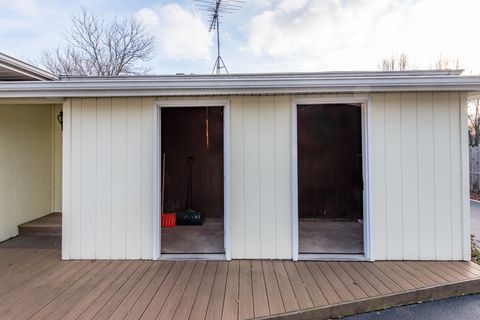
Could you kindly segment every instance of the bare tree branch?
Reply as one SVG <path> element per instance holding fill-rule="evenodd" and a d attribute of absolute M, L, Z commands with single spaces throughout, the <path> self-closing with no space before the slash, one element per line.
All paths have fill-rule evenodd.
<path fill-rule="evenodd" d="M 434 68 L 436 70 L 460 70 L 460 60 L 459 58 L 453 59 L 447 58 L 449 57 L 444 57 L 440 55 L 435 63 Z"/>
<path fill-rule="evenodd" d="M 469 142 L 470 146 L 474 147 L 478 147 L 480 144 L 480 99 L 473 99 L 468 102 L 469 108 L 468 113 L 468 124 Z"/>
<path fill-rule="evenodd" d="M 379 69 L 383 71 L 398 71 L 415 70 L 419 68 L 417 66 L 412 64 L 409 59 L 407 54 L 405 53 L 401 53 L 401 54 L 397 56 L 393 55 L 391 57 L 387 57 L 383 58 L 378 66 Z"/>
<path fill-rule="evenodd" d="M 54 51 L 44 51 L 40 57 L 40 61 L 46 69 L 60 75 L 95 75 L 102 76 L 136 74 L 146 73 L 149 69 L 140 67 L 140 63 L 151 59 L 154 51 L 154 38 L 147 33 L 141 22 L 132 17 L 120 20 L 116 18 L 111 21 L 106 21 L 103 16 L 99 16 L 89 12 L 83 7 L 81 13 L 76 16 L 72 16 L 72 28 L 62 35 L 66 41 L 67 45 Z"/>

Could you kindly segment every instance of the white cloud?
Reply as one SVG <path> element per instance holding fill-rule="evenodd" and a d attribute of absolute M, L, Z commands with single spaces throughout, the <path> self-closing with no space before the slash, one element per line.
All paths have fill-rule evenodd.
<path fill-rule="evenodd" d="M 39 0 L 0 0 L 0 8 L 22 15 L 34 16 L 39 14 L 41 10 L 39 4 Z"/>
<path fill-rule="evenodd" d="M 203 22 L 202 17 L 191 11 L 189 11 L 176 4 L 166 4 L 152 7 L 154 8 L 143 8 L 136 13 L 136 17 L 142 21 L 150 33 L 155 36 L 159 50 L 158 54 L 170 59 L 184 59 L 188 60 L 199 59 L 206 59 L 210 58 L 210 50 L 212 42 L 212 34 L 208 32 L 208 28 Z"/>
<path fill-rule="evenodd" d="M 375 69 L 382 57 L 397 53 L 406 52 L 414 63 L 423 68 L 428 68 L 441 54 L 454 58 L 460 58 L 461 67 L 480 72 L 480 60 L 478 56 L 480 45 L 477 40 L 480 29 L 476 15 L 480 10 L 480 0 L 356 0 L 304 0 L 300 1 L 280 0 L 257 0 L 256 4 L 263 10 L 251 18 L 246 42 L 243 51 L 254 54 L 257 58 L 268 57 L 296 69 L 305 70 L 321 69 L 325 70 L 338 69 Z"/>

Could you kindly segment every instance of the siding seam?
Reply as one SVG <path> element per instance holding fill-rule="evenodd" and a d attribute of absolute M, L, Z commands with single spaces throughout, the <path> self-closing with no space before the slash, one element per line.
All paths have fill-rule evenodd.
<path fill-rule="evenodd" d="M 110 182 L 110 190 L 109 195 L 110 199 L 109 212 L 110 237 L 109 246 L 109 257 L 111 260 L 113 250 L 112 246 L 113 228 L 112 217 L 113 209 L 112 211 L 113 205 L 113 192 L 112 188 L 113 184 L 113 151 L 112 147 L 113 143 L 113 120 L 112 122 L 113 113 L 112 109 L 113 105 L 113 99 L 109 98 L 109 110 L 110 132 L 110 146 L 109 144 L 110 162 L 109 174 Z"/>
<path fill-rule="evenodd" d="M 454 249 L 453 240 L 454 236 L 453 207 L 452 181 L 452 170 L 453 158 L 452 160 L 453 154 L 451 149 L 452 143 L 452 135 L 451 120 L 452 122 L 451 116 L 452 110 L 451 97 L 451 93 L 448 93 L 449 108 L 448 109 L 448 122 L 449 144 L 450 153 L 449 178 L 449 182 L 450 208 L 450 227 L 451 237 L 450 241 L 451 245 L 450 259 L 453 259 L 454 255 Z"/>
<path fill-rule="evenodd" d="M 258 157 L 257 161 L 259 173 L 258 176 L 258 186 L 259 194 L 258 213 L 259 231 L 260 257 L 262 258 L 264 257 L 263 253 L 262 236 L 262 227 L 263 229 L 262 220 L 262 186 L 261 182 L 262 178 L 261 166 L 262 156 L 260 142 L 262 133 L 260 129 L 260 98 L 257 98 L 257 122 L 258 140 L 257 149 L 258 153 Z"/>
<path fill-rule="evenodd" d="M 403 153 L 403 133 L 402 135 L 403 129 L 402 113 L 405 112 L 403 102 L 406 94 L 400 94 L 400 115 L 399 119 L 400 131 L 400 161 L 401 159 L 400 171 L 400 199 L 403 199 L 400 203 L 400 209 L 402 222 L 401 225 L 401 230 L 402 242 L 401 240 L 402 248 L 401 253 L 402 259 L 405 259 L 405 248 L 404 225 L 405 221 L 404 208 L 404 187 L 403 168 L 404 164 Z"/>
<path fill-rule="evenodd" d="M 383 124 L 384 144 L 383 148 L 384 154 L 384 179 L 385 199 L 384 203 L 385 209 L 384 213 L 385 219 L 385 223 L 384 227 L 385 233 L 385 258 L 387 259 L 389 255 L 388 240 L 388 208 L 387 197 L 388 191 L 387 186 L 388 188 L 387 179 L 387 167 L 386 163 L 387 159 L 387 150 L 386 145 L 387 147 L 386 134 L 386 94 L 382 94 L 383 98 Z"/>
<path fill-rule="evenodd" d="M 435 260 L 438 260 L 437 243 L 437 215 L 436 190 L 436 165 L 435 156 L 436 152 L 435 137 L 435 95 L 436 94 L 432 93 L 432 131 L 433 153 L 433 188 L 433 209 L 434 223 L 434 246 Z"/>
<path fill-rule="evenodd" d="M 243 213 L 242 211 L 243 223 L 243 258 L 246 258 L 247 251 L 246 238 L 246 231 L 245 202 L 246 204 L 245 197 L 246 193 L 245 192 L 245 182 L 246 166 L 245 161 L 246 163 L 245 154 L 245 103 L 245 99 L 243 96 L 242 99 L 242 152 L 243 160 L 242 167 L 243 165 L 242 179 L 243 207 L 242 205 Z"/>
<path fill-rule="evenodd" d="M 275 218 L 274 221 L 274 255 L 277 259 L 279 256 L 278 249 L 277 244 L 278 246 L 277 236 L 278 238 L 278 233 L 277 229 L 278 223 L 277 218 L 278 220 L 277 209 L 277 178 L 276 174 L 277 170 L 277 159 L 276 154 L 277 154 L 276 131 L 277 111 L 276 104 L 274 96 L 272 99 L 273 115 L 273 132 L 274 158 L 273 156 L 274 161 L 273 166 L 274 166 L 273 175 L 274 201 L 273 205 Z M 293 251 L 291 255 L 293 257 Z M 291 181 L 290 185 L 293 183 Z M 263 266 L 262 269 L 263 272 Z M 290 158 L 290 153 L 289 156 Z"/>
<path fill-rule="evenodd" d="M 416 154 L 416 162 L 417 172 L 416 176 L 417 190 L 417 250 L 416 259 L 420 259 L 421 254 L 420 253 L 421 249 L 420 242 L 420 217 L 421 213 L 420 208 L 420 194 L 419 171 L 419 131 L 418 108 L 418 93 L 416 93 L 415 99 L 416 103 L 415 107 L 416 121 Z"/>

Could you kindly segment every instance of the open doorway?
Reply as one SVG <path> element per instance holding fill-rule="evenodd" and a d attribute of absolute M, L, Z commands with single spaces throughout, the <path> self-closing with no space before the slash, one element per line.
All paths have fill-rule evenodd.
<path fill-rule="evenodd" d="M 296 104 L 297 132 L 298 217 L 298 253 L 306 255 L 364 255 L 364 198 L 362 128 L 362 103 L 336 103 L 334 104 Z"/>
<path fill-rule="evenodd" d="M 161 107 L 161 148 L 162 168 L 161 172 L 163 217 L 174 217 L 175 221 L 173 225 L 167 222 L 162 225 L 161 232 L 161 254 L 225 254 L 224 239 L 224 113 L 223 107 Z"/>

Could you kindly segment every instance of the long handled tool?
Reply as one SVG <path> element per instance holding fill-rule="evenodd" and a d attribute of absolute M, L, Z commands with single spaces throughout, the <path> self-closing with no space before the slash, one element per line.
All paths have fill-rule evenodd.
<path fill-rule="evenodd" d="M 165 191 L 164 193 L 165 185 L 165 174 L 166 156 L 164 152 L 162 155 L 162 166 L 161 197 L 161 227 L 175 227 L 176 225 L 176 214 L 174 213 L 164 213 L 164 197 Z"/>
<path fill-rule="evenodd" d="M 203 225 L 203 213 L 199 211 L 192 209 L 192 187 L 193 171 L 192 167 L 193 167 L 194 157 L 188 157 L 187 160 L 189 170 L 188 181 L 188 208 L 185 210 L 177 213 L 176 220 L 176 225 Z"/>

